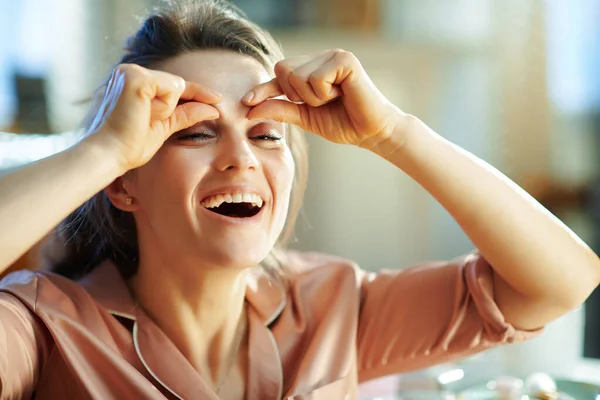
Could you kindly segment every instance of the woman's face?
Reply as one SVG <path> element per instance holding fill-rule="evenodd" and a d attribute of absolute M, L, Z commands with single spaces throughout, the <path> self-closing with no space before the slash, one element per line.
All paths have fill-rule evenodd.
<path fill-rule="evenodd" d="M 173 262 L 183 259 L 215 267 L 225 266 L 238 268 L 256 265 L 268 254 L 282 230 L 287 214 L 294 172 L 294 162 L 285 138 L 286 130 L 283 124 L 270 120 L 250 120 L 246 118 L 249 108 L 241 102 L 242 97 L 256 85 L 271 79 L 264 67 L 253 58 L 223 51 L 199 51 L 180 55 L 160 65 L 161 70 L 175 74 L 221 93 L 223 97 L 217 107 L 220 113 L 219 119 L 203 122 L 171 136 L 153 158 L 123 181 L 138 207 L 135 216 L 142 258 L 149 251 Z"/>

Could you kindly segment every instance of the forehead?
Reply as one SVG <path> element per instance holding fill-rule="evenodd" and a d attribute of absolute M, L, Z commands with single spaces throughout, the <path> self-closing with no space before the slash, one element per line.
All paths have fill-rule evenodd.
<path fill-rule="evenodd" d="M 182 54 L 168 60 L 160 65 L 161 70 L 180 76 L 186 80 L 194 82 L 221 93 L 228 100 L 239 101 L 250 90 L 255 86 L 271 79 L 271 77 L 262 64 L 252 57 L 221 50 L 201 50 Z"/>

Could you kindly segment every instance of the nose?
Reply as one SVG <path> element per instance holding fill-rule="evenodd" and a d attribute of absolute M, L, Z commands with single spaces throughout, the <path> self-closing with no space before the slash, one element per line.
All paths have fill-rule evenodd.
<path fill-rule="evenodd" d="M 220 171 L 223 171 L 235 169 L 241 170 L 256 169 L 259 163 L 249 141 L 244 134 L 233 133 L 231 134 L 224 134 L 219 141 L 217 153 L 214 161 L 215 163 L 215 168 Z"/>

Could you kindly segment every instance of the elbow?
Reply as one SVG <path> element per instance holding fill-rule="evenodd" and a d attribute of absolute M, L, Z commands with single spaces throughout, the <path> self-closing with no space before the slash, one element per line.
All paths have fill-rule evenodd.
<path fill-rule="evenodd" d="M 600 258 L 590 249 L 589 251 L 591 254 L 588 271 L 589 271 L 589 279 L 586 292 L 585 291 L 585 296 L 581 302 L 582 304 L 600 284 Z M 586 279 L 586 277 L 582 277 L 582 281 Z"/>
<path fill-rule="evenodd" d="M 561 298 L 561 305 L 568 311 L 574 310 L 582 305 L 589 297 L 592 293 L 600 284 L 600 260 L 594 255 L 595 260 L 589 263 L 589 267 L 584 269 L 584 273 L 578 276 L 574 276 L 572 280 L 573 284 L 566 287 Z"/>
<path fill-rule="evenodd" d="M 594 270 L 595 273 L 593 281 L 593 287 L 592 291 L 597 287 L 600 285 L 600 259 L 597 257 L 596 257 L 593 270 Z"/>
<path fill-rule="evenodd" d="M 572 256 L 565 260 L 558 267 L 561 273 L 556 275 L 554 279 L 555 283 L 552 285 L 552 289 L 546 291 L 546 297 L 550 298 L 554 297 L 554 303 L 559 306 L 569 311 L 580 307 L 600 284 L 600 258 L 587 245 L 576 256 Z"/>

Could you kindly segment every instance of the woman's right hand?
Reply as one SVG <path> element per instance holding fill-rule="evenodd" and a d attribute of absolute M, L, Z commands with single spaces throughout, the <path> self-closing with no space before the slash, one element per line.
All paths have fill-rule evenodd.
<path fill-rule="evenodd" d="M 171 134 L 189 127 L 201 121 L 218 118 L 219 112 L 213 105 L 220 101 L 221 95 L 192 82 L 187 82 L 182 78 L 169 73 L 149 69 L 133 64 L 122 64 L 116 67 L 107 86 L 100 108 L 90 127 L 91 138 L 109 146 L 111 152 L 117 156 L 125 171 L 138 167 L 148 162 Z"/>
<path fill-rule="evenodd" d="M 140 166 L 150 160 L 170 135 L 204 120 L 218 118 L 219 112 L 214 106 L 222 97 L 205 88 L 168 73 L 148 69 L 135 65 L 127 64 L 118 66 L 111 77 L 99 110 L 90 127 L 91 135 L 79 144 L 52 156 L 22 167 L 16 171 L 0 178 L 0 274 L 79 206 L 127 171 Z"/>

